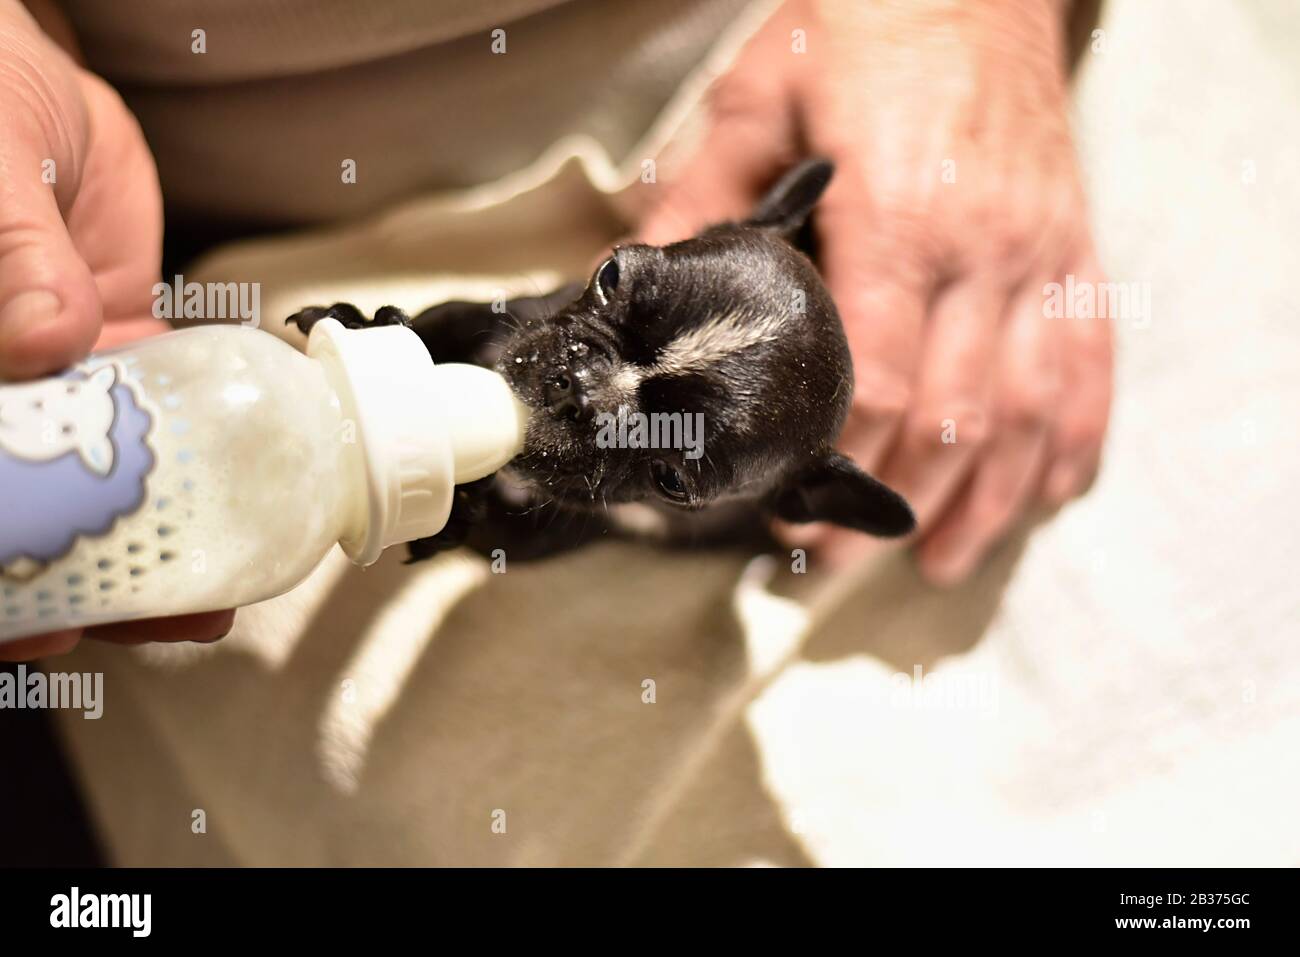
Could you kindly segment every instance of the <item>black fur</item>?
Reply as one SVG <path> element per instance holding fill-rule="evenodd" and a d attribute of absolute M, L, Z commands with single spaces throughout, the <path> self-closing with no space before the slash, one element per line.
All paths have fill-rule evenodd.
<path fill-rule="evenodd" d="M 498 369 L 534 413 L 523 452 L 495 477 L 459 488 L 450 523 L 439 535 L 410 545 L 412 561 L 464 543 L 486 554 L 502 547 L 511 557 L 526 558 L 570 548 L 616 527 L 619 504 L 646 503 L 657 508 L 665 541 L 714 540 L 759 527 L 764 514 L 797 522 L 828 521 L 876 535 L 897 536 L 912 532 L 915 522 L 905 500 L 833 450 L 852 397 L 852 367 L 839 315 L 812 262 L 792 244 L 831 177 L 831 164 L 813 159 L 791 170 L 760 202 L 749 221 L 714 225 L 693 238 L 664 247 L 633 244 L 617 247 L 584 287 L 572 284 L 546 296 L 512 300 L 501 310 L 487 304 L 450 301 L 409 319 L 393 306 L 378 311 L 374 324 L 409 323 L 438 362 L 469 362 Z M 626 412 L 703 414 L 703 441 L 698 458 L 683 448 L 600 448 L 598 428 L 621 408 Z M 667 357 L 702 354 L 682 347 L 705 326 L 715 330 L 720 316 L 740 329 L 765 331 L 736 350 L 716 350 L 703 365 L 670 362 Z M 369 324 L 354 306 L 308 307 L 288 320 L 305 332 L 327 314 L 354 328 Z"/>

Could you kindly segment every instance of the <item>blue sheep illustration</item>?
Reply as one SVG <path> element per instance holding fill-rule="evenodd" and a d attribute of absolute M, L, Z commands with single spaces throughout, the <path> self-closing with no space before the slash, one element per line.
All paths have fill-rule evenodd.
<path fill-rule="evenodd" d="M 80 536 L 106 535 L 118 518 L 137 512 L 146 499 L 146 481 L 156 460 L 146 441 L 153 422 L 116 365 L 109 364 L 34 383 L 0 384 L 0 550 L 0 577 L 21 581 L 36 577 L 49 563 L 69 553 Z"/>

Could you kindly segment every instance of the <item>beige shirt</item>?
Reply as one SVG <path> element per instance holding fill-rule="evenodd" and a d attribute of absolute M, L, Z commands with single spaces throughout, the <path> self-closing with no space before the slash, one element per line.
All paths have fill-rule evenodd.
<path fill-rule="evenodd" d="M 495 179 L 532 162 L 552 143 L 568 134 L 590 134 L 619 163 L 747 0 L 570 0 L 497 0 L 473 3 L 448 0 L 230 0 L 170 0 L 165 5 L 138 0 L 65 0 L 88 65 L 117 87 L 139 119 L 156 157 L 171 217 L 197 215 L 257 224 L 318 223 L 368 212 L 423 191 L 469 186 Z M 356 183 L 344 183 L 344 163 L 355 161 Z"/>

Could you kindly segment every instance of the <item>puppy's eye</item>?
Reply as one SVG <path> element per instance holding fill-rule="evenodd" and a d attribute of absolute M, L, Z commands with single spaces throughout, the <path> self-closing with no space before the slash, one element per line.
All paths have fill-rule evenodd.
<path fill-rule="evenodd" d="M 620 271 L 616 258 L 611 257 L 598 267 L 595 277 L 595 285 L 598 296 L 602 302 L 607 302 L 611 299 L 618 287 Z"/>
<path fill-rule="evenodd" d="M 685 483 L 679 471 L 667 462 L 656 459 L 651 464 L 650 471 L 651 479 L 658 493 L 669 502 L 676 504 L 687 504 L 689 497 Z"/>

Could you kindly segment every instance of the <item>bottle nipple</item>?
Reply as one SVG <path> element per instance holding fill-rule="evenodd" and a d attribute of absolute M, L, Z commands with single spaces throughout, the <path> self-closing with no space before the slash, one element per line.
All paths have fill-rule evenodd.
<path fill-rule="evenodd" d="M 455 363 L 446 363 L 432 367 L 433 385 L 441 395 L 440 403 L 452 446 L 456 484 L 462 484 L 482 478 L 500 469 L 522 450 L 526 434 L 530 411 L 516 396 L 504 378 L 496 372 L 477 366 Z"/>
<path fill-rule="evenodd" d="M 445 526 L 451 511 L 455 485 L 480 479 L 501 468 L 523 449 L 530 413 L 498 373 L 475 366 L 456 364 L 435 365 L 417 334 L 403 326 L 348 330 L 331 318 L 315 324 L 306 344 L 308 355 L 333 363 L 341 372 L 339 387 L 350 406 L 364 454 L 367 495 L 365 527 L 339 542 L 351 560 L 362 565 L 373 563 L 385 547 L 434 535 Z"/>

